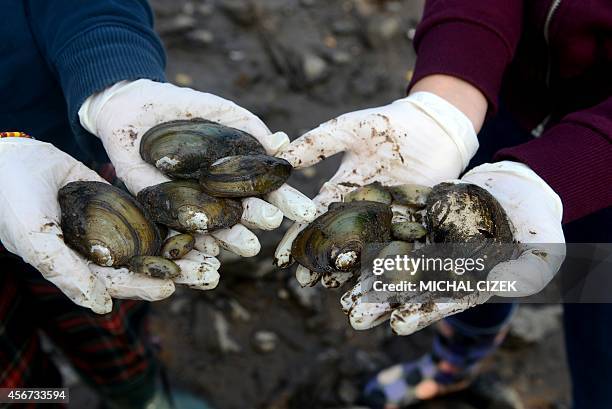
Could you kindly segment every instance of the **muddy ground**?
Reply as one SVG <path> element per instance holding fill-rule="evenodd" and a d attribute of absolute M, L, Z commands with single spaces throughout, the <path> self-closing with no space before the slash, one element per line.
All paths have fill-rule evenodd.
<path fill-rule="evenodd" d="M 335 116 L 353 110 L 385 104 L 403 95 L 415 58 L 411 42 L 421 11 L 421 1 L 315 0 L 219 0 L 213 1 L 153 0 L 158 28 L 168 51 L 168 80 L 233 100 L 261 117 L 273 131 L 284 130 L 293 138 Z M 432 332 L 427 329 L 409 337 L 394 337 L 386 325 L 364 332 L 353 331 L 337 305 L 341 291 L 297 290 L 292 270 L 280 271 L 271 266 L 273 247 L 287 227 L 287 222 L 280 231 L 260 233 L 264 247 L 258 259 L 242 260 L 223 256 L 222 280 L 217 290 L 206 292 L 181 289 L 169 300 L 153 305 L 153 329 L 162 342 L 162 356 L 174 384 L 207 398 L 218 409 L 276 408 L 353 408 L 362 381 L 375 370 L 395 362 L 415 358 L 428 350 Z M 489 362 L 488 369 L 517 390 L 527 409 L 568 408 L 569 390 L 558 307 L 524 307 L 512 336 Z M 290 183 L 312 197 L 337 166 L 337 156 L 307 171 L 297 172 Z M 486 408 L 465 395 L 421 406 L 425 408 Z"/>

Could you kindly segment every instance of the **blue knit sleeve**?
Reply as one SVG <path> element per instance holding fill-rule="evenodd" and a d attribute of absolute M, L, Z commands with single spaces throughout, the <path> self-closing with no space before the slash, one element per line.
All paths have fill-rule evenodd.
<path fill-rule="evenodd" d="M 83 102 L 91 95 L 119 81 L 145 78 L 157 81 L 164 81 L 165 55 L 161 42 L 153 29 L 153 16 L 149 6 L 145 0 L 26 0 L 25 5 L 33 35 L 42 55 L 60 84 L 66 99 L 70 123 L 77 137 L 82 137 L 86 134 L 92 138 L 80 125 L 78 119 L 78 111 Z"/>

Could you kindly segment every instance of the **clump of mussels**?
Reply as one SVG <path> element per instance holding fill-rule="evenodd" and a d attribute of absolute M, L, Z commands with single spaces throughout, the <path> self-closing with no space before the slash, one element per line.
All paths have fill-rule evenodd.
<path fill-rule="evenodd" d="M 240 130 L 202 119 L 168 121 L 153 127 L 143 135 L 140 146 L 140 154 L 145 161 L 155 166 L 165 174 L 175 180 L 145 189 L 139 193 L 138 198 L 156 221 L 184 233 L 206 232 L 230 227 L 239 222 L 242 212 L 241 203 L 233 199 L 263 195 L 279 188 L 290 176 L 293 167 L 286 160 L 266 155 L 263 146 L 251 135 Z"/>
<path fill-rule="evenodd" d="M 198 180 L 203 190 L 212 196 L 219 197 L 241 197 L 260 196 L 279 188 L 290 176 L 293 167 L 286 160 L 266 155 L 265 149 L 253 136 L 240 130 L 202 119 L 191 119 L 166 122 L 152 128 L 143 135 L 140 147 L 140 154 L 145 161 L 155 166 L 165 174 L 174 179 L 189 179 Z"/>
<path fill-rule="evenodd" d="M 292 166 L 282 159 L 267 156 L 263 147 L 254 137 L 243 131 L 201 119 L 165 122 L 152 128 L 143 135 L 140 146 L 140 153 L 143 159 L 174 180 L 144 189 L 138 194 L 138 201 L 126 192 L 107 184 L 98 182 L 73 182 L 63 187 L 58 193 L 62 216 L 62 227 L 66 243 L 96 264 L 107 266 L 126 266 L 135 272 L 158 278 L 171 278 L 180 273 L 180 269 L 172 260 L 179 259 L 193 249 L 195 239 L 190 233 L 208 232 L 230 227 L 239 222 L 242 214 L 242 204 L 234 198 L 264 195 L 281 186 L 291 174 Z M 162 245 L 159 228 L 166 230 L 166 226 L 183 233 L 169 238 Z"/>
<path fill-rule="evenodd" d="M 377 182 L 353 190 L 344 197 L 345 203 L 332 203 L 328 210 L 299 233 L 292 245 L 291 255 L 301 265 L 315 272 L 330 273 L 356 271 L 360 266 L 361 251 L 369 244 L 383 244 L 379 257 L 389 254 L 397 255 L 400 250 L 414 257 L 432 257 L 441 251 L 448 257 L 481 257 L 486 255 L 484 274 L 497 263 L 511 258 L 513 254 L 513 237 L 511 224 L 504 210 L 494 197 L 484 189 L 476 185 L 443 183 L 430 187 L 412 184 L 386 187 Z M 415 243 L 419 246 L 401 246 L 402 242 Z M 427 243 L 440 243 L 444 246 L 427 246 Z"/>

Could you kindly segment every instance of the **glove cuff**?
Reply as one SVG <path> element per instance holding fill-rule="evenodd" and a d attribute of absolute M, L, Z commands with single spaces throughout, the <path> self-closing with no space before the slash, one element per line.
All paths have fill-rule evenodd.
<path fill-rule="evenodd" d="M 558 221 L 561 222 L 563 213 L 563 204 L 558 194 L 539 176 L 530 168 L 526 164 L 510 161 L 499 161 L 501 162 L 483 164 L 472 169 L 463 176 L 462 180 L 469 182 L 480 180 L 480 174 L 501 173 L 511 177 L 517 178 L 516 186 L 527 183 L 536 188 L 540 195 L 537 197 L 546 198 L 546 202 L 550 204 L 550 208 Z"/>
<path fill-rule="evenodd" d="M 81 106 L 78 112 L 79 121 L 82 127 L 92 134 L 100 138 L 97 128 L 97 120 L 100 113 L 108 101 L 114 96 L 123 91 L 142 86 L 147 83 L 152 83 L 153 81 L 146 79 L 140 79 L 133 81 L 120 81 L 102 91 L 89 96 Z"/>
<path fill-rule="evenodd" d="M 444 99 L 432 93 L 426 92 L 416 92 L 401 100 L 410 103 L 425 113 L 431 118 L 444 130 L 458 150 L 462 163 L 462 172 L 466 168 L 472 158 L 478 149 L 479 145 L 478 139 L 472 123 L 466 115 L 453 105 Z"/>

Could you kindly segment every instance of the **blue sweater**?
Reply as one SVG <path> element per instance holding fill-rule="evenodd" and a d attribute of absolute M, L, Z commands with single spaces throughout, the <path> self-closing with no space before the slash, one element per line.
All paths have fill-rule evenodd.
<path fill-rule="evenodd" d="M 160 40 L 152 29 L 153 17 L 146 0 L 1 0 L 2 22 L 0 26 L 0 131 L 24 131 L 37 139 L 49 142 L 82 161 L 100 160 L 105 157 L 100 141 L 81 127 L 78 120 L 78 110 L 87 97 L 119 81 L 146 78 L 159 81 L 164 81 L 165 56 Z"/>

